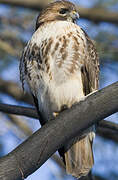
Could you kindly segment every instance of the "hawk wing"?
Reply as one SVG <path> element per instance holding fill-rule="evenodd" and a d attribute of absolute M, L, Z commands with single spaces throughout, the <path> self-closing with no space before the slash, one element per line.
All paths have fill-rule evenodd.
<path fill-rule="evenodd" d="M 19 71 L 20 69 L 20 78 L 22 85 L 23 91 L 24 89 L 25 84 L 27 85 L 29 85 L 27 86 L 31 88 L 29 89 L 32 95 L 34 102 L 35 106 L 37 110 L 38 115 L 40 120 L 41 125 L 43 125 L 47 122 L 46 121 L 42 114 L 41 109 L 39 109 L 38 98 L 37 100 L 36 93 L 36 88 L 35 90 L 36 84 L 36 83 L 37 78 L 40 82 L 39 77 L 40 77 L 39 75 L 40 69 L 39 65 L 40 66 L 39 62 L 41 61 L 40 52 L 39 48 L 38 48 L 34 42 L 32 45 L 32 41 L 29 41 L 27 45 L 24 49 L 20 60 Z M 32 83 L 28 83 L 31 81 L 32 81 Z M 32 76 L 33 73 L 33 78 Z"/>
<path fill-rule="evenodd" d="M 84 94 L 86 95 L 92 92 L 93 91 L 97 90 L 99 85 L 99 58 L 95 47 L 92 41 L 88 36 L 84 30 L 83 31 L 84 33 L 87 41 L 87 45 L 88 51 L 89 56 L 86 56 L 84 60 L 82 70 L 81 68 L 82 76 L 83 86 Z"/>

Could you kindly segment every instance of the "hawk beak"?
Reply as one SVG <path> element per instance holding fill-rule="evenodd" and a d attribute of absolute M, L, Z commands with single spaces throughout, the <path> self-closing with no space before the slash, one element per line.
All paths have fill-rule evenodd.
<path fill-rule="evenodd" d="M 74 11 L 72 11 L 71 14 L 72 19 L 75 20 L 79 19 L 79 15 L 78 12 Z"/>

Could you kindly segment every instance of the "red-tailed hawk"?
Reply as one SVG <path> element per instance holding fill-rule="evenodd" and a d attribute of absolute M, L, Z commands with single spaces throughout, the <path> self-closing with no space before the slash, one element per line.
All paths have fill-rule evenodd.
<path fill-rule="evenodd" d="M 47 121 L 51 119 L 66 106 L 66 107 L 70 108 L 74 103 L 78 102 L 85 96 L 93 91 L 98 90 L 98 80 L 99 68 L 98 57 L 94 46 L 91 40 L 85 32 L 76 24 L 76 20 L 79 16 L 74 5 L 70 2 L 66 1 L 58 1 L 48 5 L 40 14 L 37 19 L 36 26 L 36 30 L 24 50 L 20 63 L 20 72 L 22 84 L 24 87 L 24 82 L 26 81 L 33 96 L 38 110 L 41 114 L 43 121 L 41 121 L 42 126 Z M 64 155 L 62 155 L 66 166 L 67 173 L 72 175 L 78 178 L 85 175 L 89 172 L 93 165 L 93 157 L 92 148 L 93 134 L 92 129 L 86 135 L 80 138 L 76 138 L 72 146 L 68 148 L 64 147 L 65 151 Z M 79 127 L 79 120 L 78 125 Z"/>

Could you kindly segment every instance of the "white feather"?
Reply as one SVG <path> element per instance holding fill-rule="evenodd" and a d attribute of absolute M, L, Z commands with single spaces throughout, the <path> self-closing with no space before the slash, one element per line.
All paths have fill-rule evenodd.
<path fill-rule="evenodd" d="M 31 89 L 32 92 L 37 96 L 39 104 L 39 108 L 45 113 L 46 118 L 48 118 L 50 113 L 52 113 L 55 111 L 59 111 L 63 105 L 68 105 L 66 106 L 70 107 L 76 102 L 80 101 L 80 100 L 84 95 L 83 91 L 83 87 L 81 75 L 81 71 L 80 71 L 82 64 L 78 61 L 77 60 L 76 69 L 77 69 L 75 73 L 71 74 L 69 74 L 67 69 L 72 65 L 72 61 L 74 53 L 73 48 L 74 43 L 75 42 L 71 41 L 70 42 L 67 49 L 69 53 L 68 56 L 68 61 L 64 62 L 61 68 L 58 67 L 58 63 L 62 60 L 61 54 L 57 53 L 55 53 L 55 57 L 51 57 L 49 53 L 50 63 L 50 68 L 52 75 L 52 79 L 51 81 L 48 75 L 45 71 L 38 70 L 37 66 L 35 63 L 35 68 L 32 72 L 33 81 L 27 80 Z M 80 47 L 80 58 L 82 58 L 81 53 L 81 44 L 84 43 L 86 44 L 86 40 L 84 36 L 84 34 L 80 27 L 73 23 L 64 21 L 56 21 L 42 26 L 34 33 L 30 42 L 31 44 L 35 44 L 40 47 L 41 43 L 46 39 L 48 39 L 52 37 L 55 42 L 57 41 L 57 37 L 64 35 L 67 35 L 67 33 L 71 32 L 76 35 L 77 35 L 77 29 L 80 34 L 80 36 L 82 36 L 83 40 L 83 42 L 81 38 L 79 39 Z M 36 78 L 37 73 L 42 75 L 42 79 L 38 80 Z M 54 49 L 54 45 L 50 48 Z"/>

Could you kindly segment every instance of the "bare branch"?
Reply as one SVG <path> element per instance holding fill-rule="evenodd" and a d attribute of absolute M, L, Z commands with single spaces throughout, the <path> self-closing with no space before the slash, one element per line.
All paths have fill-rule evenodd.
<path fill-rule="evenodd" d="M 13 82 L 4 80 L 1 78 L 0 79 L 0 91 L 11 96 L 17 100 L 20 101 L 24 101 L 31 104 L 33 102 L 31 96 L 27 93 L 23 94 L 23 92 L 21 88 L 20 88 L 18 84 Z"/>
<path fill-rule="evenodd" d="M 3 53 L 7 55 L 7 54 L 11 54 L 9 55 L 14 56 L 18 58 L 19 60 L 19 55 L 22 50 L 25 45 L 24 41 L 17 37 L 18 36 L 14 33 L 9 33 L 9 31 L 5 30 L 7 31 L 1 32 L 0 43 L 0 50 L 5 52 Z M 12 25 L 11 23 L 10 25 Z"/>
<path fill-rule="evenodd" d="M 104 128 L 106 127 L 102 128 L 101 126 L 98 126 L 97 130 L 97 134 L 100 136 L 109 140 L 111 140 L 117 143 L 118 143 L 118 131 L 112 130 L 108 128 Z M 116 124 L 114 123 L 114 125 L 118 125 Z"/>
<path fill-rule="evenodd" d="M 22 117 L 22 121 L 20 116 L 18 116 L 15 115 L 9 114 L 7 115 L 11 122 L 18 127 L 18 128 L 21 132 L 23 134 L 28 137 L 29 136 L 33 133 L 32 129 L 31 128 L 28 124 L 28 123 L 25 122 L 23 118 Z"/>
<path fill-rule="evenodd" d="M 0 179 L 11 180 L 20 180 L 26 177 L 31 174 L 43 164 L 55 151 L 61 147 L 71 139 L 77 136 L 82 134 L 82 132 L 94 124 L 99 122 L 102 119 L 118 111 L 118 82 L 113 84 L 88 96 L 82 101 L 77 104 L 72 106 L 72 108 L 64 111 L 57 116 L 56 120 L 52 120 L 47 123 L 40 129 L 36 132 L 9 154 L 0 159 Z M 79 126 L 77 125 L 79 122 Z"/>
<path fill-rule="evenodd" d="M 65 170 L 66 170 L 65 167 L 64 163 L 63 162 L 60 157 L 55 154 L 50 158 L 57 163 L 63 172 L 63 173 L 67 173 L 66 172 Z"/>
<path fill-rule="evenodd" d="M 38 120 L 39 118 L 37 112 L 35 108 L 31 108 L 19 106 L 13 105 L 4 104 L 0 103 L 0 111 L 6 113 L 14 114 L 18 115 L 25 116 L 32 118 L 36 118 Z M 105 138 L 110 139 L 118 143 L 118 135 L 117 137 L 118 129 L 118 124 L 114 123 L 104 120 L 103 120 L 98 124 L 97 129 L 97 134 Z"/>
<path fill-rule="evenodd" d="M 104 9 L 94 8 L 87 8 L 79 7 L 77 8 L 79 13 L 80 13 L 80 17 L 90 20 L 96 23 L 101 22 L 106 22 L 118 24 L 118 13 L 114 12 L 111 12 Z"/>
<path fill-rule="evenodd" d="M 10 46 L 10 44 L 0 39 L 0 48 L 3 52 L 4 51 L 13 56 L 17 56 L 17 52 L 16 51 L 13 47 Z"/>
<path fill-rule="evenodd" d="M 25 116 L 32 118 L 36 118 L 38 121 L 39 117 L 35 108 L 22 107 L 22 106 L 11 105 L 0 103 L 0 111 L 6 113 L 14 114 L 18 115 Z M 102 129 L 107 128 L 105 129 L 116 131 L 114 132 L 118 133 L 118 124 L 105 120 L 103 120 L 98 124 Z"/>
<path fill-rule="evenodd" d="M 100 22 L 102 21 L 114 23 L 118 24 L 118 13 L 114 12 L 112 12 L 99 8 L 101 9 L 93 8 L 85 8 L 78 6 L 77 7 L 79 14 L 80 12 L 81 18 L 83 18 L 94 21 L 95 22 Z M 38 10 L 40 11 L 45 5 L 46 4 L 52 2 L 52 0 L 45 0 L 47 1 L 41 0 L 33 0 L 35 1 L 29 0 L 26 1 L 22 0 L 0 0 L 0 3 L 8 4 L 14 6 L 18 6 L 18 7 L 20 6 L 25 8 L 29 8 L 33 9 Z"/>
<path fill-rule="evenodd" d="M 35 18 L 34 17 L 31 13 L 30 16 L 28 13 L 28 16 L 20 17 L 15 17 L 13 18 L 4 16 L 0 16 L 0 24 L 9 25 L 13 27 L 14 26 L 16 26 L 22 28 L 23 30 L 27 28 L 30 23 L 31 25 L 31 19 Z M 12 32 L 9 34 L 10 37 Z"/>
<path fill-rule="evenodd" d="M 103 128 L 107 128 L 115 131 L 118 131 L 118 124 L 116 124 L 112 122 L 107 121 L 105 120 L 106 121 L 101 121 L 99 124 L 99 126 Z"/>
<path fill-rule="evenodd" d="M 38 116 L 37 112 L 35 108 L 29 108 L 20 106 L 12 105 L 4 104 L 0 103 L 0 111 L 7 113 L 19 115 L 23 116 L 21 115 L 33 118 L 38 118 Z"/>
<path fill-rule="evenodd" d="M 24 1 L 22 0 L 7 0 L 3 1 L 5 0 L 0 0 L 0 3 L 6 4 L 18 7 L 30 8 L 36 10 L 40 10 L 47 4 L 53 1 L 54 0 L 44 0 L 46 1 L 42 0 L 33 0 L 35 1 L 29 0 Z"/>

